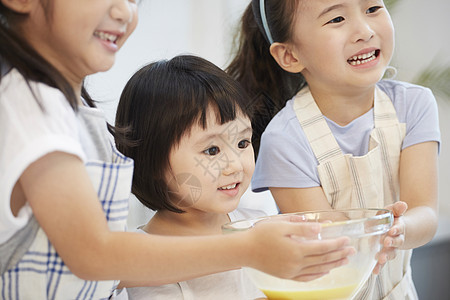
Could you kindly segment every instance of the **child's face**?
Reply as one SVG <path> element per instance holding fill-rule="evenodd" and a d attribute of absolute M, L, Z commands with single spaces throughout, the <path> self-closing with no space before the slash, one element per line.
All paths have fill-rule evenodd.
<path fill-rule="evenodd" d="M 221 125 L 216 123 L 216 115 L 214 109 L 208 109 L 207 116 L 207 128 L 204 129 L 196 123 L 187 134 L 182 137 L 180 144 L 171 151 L 170 158 L 171 171 L 166 175 L 172 202 L 186 212 L 200 212 L 224 214 L 234 210 L 237 206 L 241 197 L 249 185 L 254 169 L 254 157 L 252 145 L 250 144 L 252 133 L 250 120 L 241 114 L 233 121 Z"/>
<path fill-rule="evenodd" d="M 137 23 L 137 6 L 135 1 L 121 0 L 79 0 L 75 1 L 59 0 L 49 1 L 48 8 L 44 9 L 40 4 L 36 4 L 22 28 L 27 40 L 71 82 L 79 84 L 86 75 L 108 70 L 114 63 L 116 53 L 136 27 Z M 39 3 L 41 0 L 32 0 Z"/>
<path fill-rule="evenodd" d="M 293 41 L 295 52 L 304 67 L 303 74 L 311 86 L 319 84 L 332 90 L 341 87 L 345 88 L 352 87 L 364 87 L 371 86 L 381 79 L 392 57 L 394 45 L 394 34 L 393 25 L 389 14 L 382 0 L 301 0 L 296 16 Z"/>

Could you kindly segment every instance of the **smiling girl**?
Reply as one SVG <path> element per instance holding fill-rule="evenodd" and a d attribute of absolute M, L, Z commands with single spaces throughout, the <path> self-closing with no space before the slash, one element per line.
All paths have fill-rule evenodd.
<path fill-rule="evenodd" d="M 322 254 L 307 260 L 309 253 L 289 236 L 316 234 L 317 228 L 286 222 L 269 224 L 246 233 L 227 236 L 219 235 L 204 237 L 166 237 L 125 232 L 134 162 L 117 151 L 111 132 L 118 138 L 123 135 L 107 124 L 103 112 L 99 110 L 84 88 L 83 83 L 86 76 L 112 68 L 117 53 L 137 25 L 137 4 L 131 0 L 0 0 L 0 7 L 0 275 L 0 298 L 8 299 L 109 299 L 119 280 L 144 280 L 148 284 L 159 285 L 249 265 L 279 276 L 301 280 L 327 271 L 345 260 L 348 250 L 342 248 L 345 238 L 320 245 Z M 241 185 L 241 177 L 234 180 L 221 182 L 221 194 L 231 193 L 230 185 Z M 292 254 L 281 258 L 274 255 L 280 251 Z M 273 240 L 279 241 L 271 248 Z M 238 143 L 245 148 L 247 143 Z"/>
<path fill-rule="evenodd" d="M 390 207 L 396 216 L 394 225 L 383 242 L 384 247 L 377 257 L 379 263 L 358 297 L 365 299 L 417 299 L 412 281 L 410 265 L 411 250 L 430 241 L 436 231 L 438 210 L 437 191 L 437 157 L 440 140 L 437 107 L 433 94 L 427 88 L 392 80 L 381 80 L 392 58 L 394 47 L 394 28 L 389 14 L 382 0 L 253 0 L 244 13 L 238 53 L 228 68 L 228 72 L 240 82 L 252 97 L 252 105 L 258 110 L 252 122 L 256 130 L 255 143 L 260 144 L 252 187 L 254 191 L 270 190 L 281 212 L 364 207 Z"/>
<path fill-rule="evenodd" d="M 129 80 L 121 96 L 116 117 L 116 127 L 129 129 L 128 141 L 118 141 L 118 148 L 125 154 L 135 160 L 136 166 L 134 173 L 132 191 L 143 204 L 157 213 L 137 231 L 143 233 L 170 236 L 212 236 L 221 234 L 221 225 L 231 221 L 261 216 L 262 212 L 237 208 L 241 197 L 249 185 L 254 168 L 253 149 L 251 143 L 252 130 L 250 120 L 251 112 L 246 95 L 240 86 L 222 70 L 210 62 L 195 56 L 177 56 L 170 60 L 154 62 L 142 68 Z M 143 287 L 141 283 L 123 281 L 120 285 L 133 288 L 127 288 L 130 299 L 252 299 L 264 296 L 244 275 L 240 268 L 161 286 Z M 341 253 L 333 251 L 326 254 L 319 248 L 327 245 L 329 241 L 322 241 L 318 243 L 298 243 L 305 255 L 305 262 L 310 260 L 308 268 L 309 278 L 318 277 L 324 273 L 321 260 L 325 259 L 335 267 L 346 262 L 340 258 Z M 288 252 L 276 252 L 275 256 L 284 255 Z M 207 252 L 211 246 L 203 246 Z M 222 255 L 225 261 L 229 255 Z M 265 234 L 273 234 L 272 229 Z M 200 257 L 194 260 L 201 263 Z"/>

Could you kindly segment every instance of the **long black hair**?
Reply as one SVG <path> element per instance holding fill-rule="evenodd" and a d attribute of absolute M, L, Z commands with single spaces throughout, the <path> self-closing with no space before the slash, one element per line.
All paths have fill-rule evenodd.
<path fill-rule="evenodd" d="M 260 136 L 273 116 L 283 107 L 287 101 L 306 85 L 306 81 L 301 73 L 289 73 L 281 68 L 270 54 L 270 44 L 261 19 L 260 0 L 253 0 L 246 9 L 241 19 L 241 26 L 237 37 L 238 47 L 236 55 L 225 70 L 242 85 L 251 98 L 251 102 L 255 109 L 255 114 L 252 121 L 253 131 L 253 144 L 256 156 L 258 152 Z M 265 14 L 271 35 L 275 42 L 287 42 L 291 40 L 296 11 L 299 0 L 265 0 Z"/>

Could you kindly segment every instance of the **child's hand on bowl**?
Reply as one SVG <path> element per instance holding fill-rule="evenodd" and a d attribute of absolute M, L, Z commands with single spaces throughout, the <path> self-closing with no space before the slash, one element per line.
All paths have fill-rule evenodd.
<path fill-rule="evenodd" d="M 406 211 L 408 207 L 405 202 L 400 201 L 393 204 L 385 207 L 393 212 L 394 222 L 392 226 L 385 236 L 381 241 L 382 249 L 378 252 L 376 257 L 378 261 L 373 271 L 374 274 L 378 274 L 387 261 L 391 260 L 395 258 L 397 249 L 401 247 L 404 243 L 405 233 L 405 224 L 403 220 L 403 215 Z"/>
<path fill-rule="evenodd" d="M 350 241 L 348 237 L 340 237 L 335 239 L 323 240 L 314 239 L 320 231 L 320 225 L 316 223 L 302 222 L 290 220 L 291 221 L 279 221 L 259 222 L 247 233 L 251 234 L 253 239 L 257 239 L 256 244 L 260 245 L 258 251 L 253 254 L 255 258 L 259 256 L 256 262 L 264 262 L 264 265 L 252 265 L 252 267 L 259 269 L 271 274 L 277 274 L 278 277 L 300 281 L 310 281 L 329 273 L 331 269 L 341 266 L 349 262 L 347 256 L 355 254 L 355 248 L 348 246 Z M 265 256 L 265 260 L 260 258 Z"/>

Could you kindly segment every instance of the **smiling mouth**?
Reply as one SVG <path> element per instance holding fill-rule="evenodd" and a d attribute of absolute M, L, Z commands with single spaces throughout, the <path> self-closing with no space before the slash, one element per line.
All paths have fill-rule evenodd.
<path fill-rule="evenodd" d="M 102 40 L 114 43 L 118 40 L 118 35 L 108 33 L 100 31 L 95 31 L 94 34 L 95 37 L 97 37 Z"/>
<path fill-rule="evenodd" d="M 371 52 L 355 56 L 352 57 L 347 60 L 348 63 L 353 66 L 364 64 L 369 62 L 375 59 L 379 56 L 380 52 L 380 50 L 373 50 Z"/>
<path fill-rule="evenodd" d="M 218 190 L 230 190 L 236 188 L 238 185 L 238 183 L 233 183 L 235 184 L 227 185 L 229 186 L 219 187 Z"/>

